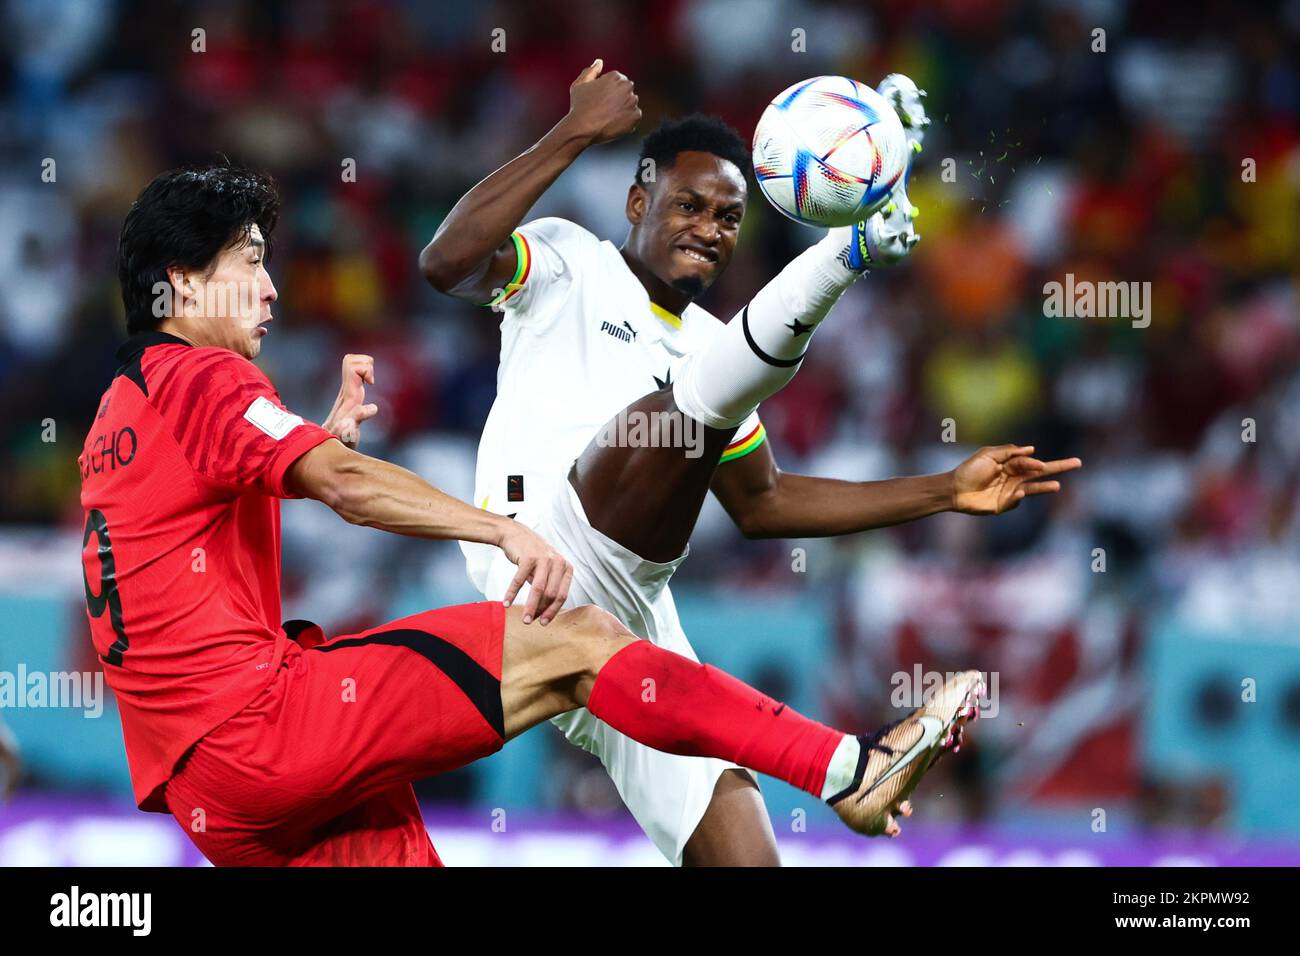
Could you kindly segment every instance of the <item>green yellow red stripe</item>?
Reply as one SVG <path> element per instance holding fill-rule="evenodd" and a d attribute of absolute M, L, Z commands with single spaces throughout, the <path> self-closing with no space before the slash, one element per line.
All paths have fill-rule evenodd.
<path fill-rule="evenodd" d="M 531 252 L 526 239 L 520 232 L 514 231 L 510 237 L 515 247 L 517 261 L 516 268 L 513 278 L 500 292 L 495 298 L 484 304 L 489 307 L 495 307 L 499 306 L 517 294 L 523 287 L 527 280 L 531 266 Z"/>
<path fill-rule="evenodd" d="M 749 454 L 762 444 L 766 436 L 764 425 L 760 422 L 747 435 L 738 438 L 728 445 L 720 459 L 720 463 L 735 460 Z"/>

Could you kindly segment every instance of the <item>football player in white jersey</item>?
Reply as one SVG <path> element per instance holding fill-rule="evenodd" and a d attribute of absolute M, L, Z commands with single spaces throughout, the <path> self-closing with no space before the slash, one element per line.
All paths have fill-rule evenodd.
<path fill-rule="evenodd" d="M 984 448 L 947 474 L 869 482 L 848 482 L 794 475 L 779 470 L 756 409 L 795 375 L 812 334 L 841 294 L 868 268 L 901 260 L 917 240 L 903 180 L 888 205 L 870 220 L 834 231 L 796 258 L 726 325 L 693 303 L 730 262 L 746 207 L 748 152 L 737 134 L 719 120 L 699 115 L 666 124 L 647 138 L 624 208 L 631 227 L 620 248 L 563 219 L 542 219 L 520 226 L 527 211 L 584 149 L 630 133 L 641 116 L 631 80 L 596 61 L 572 83 L 570 112 L 534 146 L 484 179 L 457 203 L 419 258 L 422 272 L 435 288 L 503 313 L 498 393 L 479 443 L 475 502 L 527 524 L 573 562 L 568 604 L 593 603 L 611 612 L 638 635 L 693 659 L 668 587 L 710 489 L 747 537 L 803 537 L 849 534 L 949 510 L 996 515 L 1029 495 L 1060 490 L 1053 476 L 1080 466 L 1078 459 L 1040 462 L 1025 445 Z M 692 865 L 778 865 L 775 838 L 752 774 L 722 760 L 665 754 L 637 744 L 581 709 L 554 720 L 570 740 L 599 756 L 639 824 L 671 862 Z M 470 578 L 487 598 L 501 599 L 518 570 L 488 549 L 465 545 Z M 916 149 L 926 120 L 912 81 L 895 74 L 879 88 L 898 109 Z M 906 720 L 885 738 L 900 771 L 921 750 L 926 728 Z M 836 756 L 850 766 L 864 758 L 871 742 L 863 737 Z M 550 605 L 537 614 L 543 625 L 560 609 Z M 900 827 L 890 814 L 883 830 L 895 836 Z M 910 816 L 910 806 L 902 799 L 891 809 Z M 932 746 L 960 744 L 954 734 Z"/>

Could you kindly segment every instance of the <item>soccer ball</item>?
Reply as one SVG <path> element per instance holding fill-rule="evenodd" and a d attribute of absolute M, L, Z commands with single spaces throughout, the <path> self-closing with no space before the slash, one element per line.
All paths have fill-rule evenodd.
<path fill-rule="evenodd" d="M 797 222 L 820 227 L 844 226 L 870 217 L 887 202 L 890 194 L 906 173 L 909 156 L 905 132 L 895 109 L 876 91 L 848 77 L 818 76 L 793 85 L 773 99 L 760 118 L 753 136 L 752 152 L 755 177 L 764 196 L 782 213 Z"/>

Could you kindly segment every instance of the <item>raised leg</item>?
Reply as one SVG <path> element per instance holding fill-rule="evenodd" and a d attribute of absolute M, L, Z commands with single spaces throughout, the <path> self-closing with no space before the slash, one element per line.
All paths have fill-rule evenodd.
<path fill-rule="evenodd" d="M 737 426 L 764 400 L 783 388 L 797 372 L 814 331 L 846 289 L 861 275 L 866 261 L 851 254 L 860 244 L 858 227 L 846 227 L 832 232 L 786 265 L 708 345 L 689 356 L 675 368 L 676 383 L 633 402 L 591 441 L 569 475 L 592 526 L 647 561 L 662 562 L 676 559 L 686 546 L 718 463 Z M 608 441 L 634 434 L 634 427 L 666 422 L 668 434 L 703 438 L 688 449 L 681 443 Z"/>
<path fill-rule="evenodd" d="M 641 640 L 610 614 L 590 604 L 563 611 L 547 626 L 522 623 L 522 609 L 517 606 L 506 611 L 501 690 L 506 738 L 510 738 L 547 719 L 583 706 L 616 730 L 641 743 L 665 752 L 743 762 L 818 796 L 827 789 L 834 755 L 856 739 L 809 719 L 721 671 Z M 769 846 L 774 842 L 750 775 L 728 771 L 714 793 L 720 809 L 705 826 L 695 851 L 703 862 L 718 862 L 721 842 L 739 838 L 744 825 L 728 823 L 726 809 L 736 809 L 735 816 L 760 822 Z M 758 818 L 737 809 L 748 805 L 761 812 Z"/>
<path fill-rule="evenodd" d="M 902 720 L 886 725 L 870 738 L 849 736 L 812 720 L 717 669 L 636 638 L 611 615 L 590 605 L 563 612 L 548 626 L 522 624 L 522 611 L 515 607 L 507 614 L 501 686 L 506 736 L 513 736 L 541 721 L 581 706 L 614 729 L 641 744 L 667 753 L 721 758 L 775 777 L 831 804 L 847 825 L 861 833 L 897 835 L 896 811 L 908 815 L 907 797 L 941 750 L 959 744 L 961 726 L 977 713 L 975 702 L 982 686 L 979 673 L 971 671 L 952 676 L 926 704 Z M 775 854 L 770 825 L 754 816 L 757 793 L 748 794 L 736 774 L 724 774 L 726 782 L 716 790 L 709 823 L 698 834 L 691 862 L 734 863 L 772 862 Z"/>

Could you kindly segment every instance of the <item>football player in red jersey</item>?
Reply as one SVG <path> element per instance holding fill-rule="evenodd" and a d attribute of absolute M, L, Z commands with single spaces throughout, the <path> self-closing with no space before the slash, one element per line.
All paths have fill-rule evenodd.
<path fill-rule="evenodd" d="M 264 265 L 279 202 L 269 179 L 228 165 L 166 172 L 144 189 L 126 217 L 119 246 L 119 274 L 131 338 L 120 351 L 121 366 L 103 398 L 79 459 L 85 524 L 82 559 L 91 636 L 117 699 L 135 796 L 141 809 L 171 813 L 214 864 L 436 865 L 439 861 L 422 823 L 410 782 L 484 757 L 533 724 L 583 706 L 623 733 L 661 751 L 732 759 L 830 800 L 846 823 L 861 833 L 894 833 L 912 787 L 975 712 L 979 674 L 958 674 L 915 713 L 867 737 L 852 737 L 812 721 L 717 670 L 638 639 L 612 616 L 590 605 L 562 611 L 573 568 L 526 526 L 449 497 L 412 473 L 344 446 L 373 407 L 364 404 L 364 382 L 374 380 L 366 357 L 349 356 L 329 430 L 295 416 L 251 359 L 259 354 L 278 295 Z M 432 610 L 353 634 L 328 638 L 310 622 L 280 622 L 279 498 L 317 498 L 350 522 L 410 536 L 480 542 L 499 547 L 519 569 L 506 600 Z M 525 608 L 508 606 L 525 582 L 532 588 Z"/>

